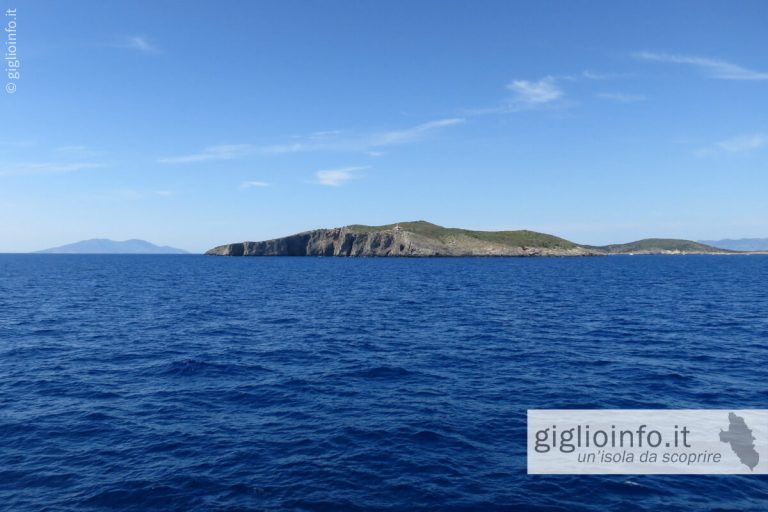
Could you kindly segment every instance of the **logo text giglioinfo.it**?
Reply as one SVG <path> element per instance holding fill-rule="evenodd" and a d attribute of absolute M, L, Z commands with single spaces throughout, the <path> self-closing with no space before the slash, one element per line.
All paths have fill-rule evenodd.
<path fill-rule="evenodd" d="M 537 410 L 528 410 L 527 451 L 528 474 L 768 474 L 768 410 L 749 409 L 717 410 Z"/>
<path fill-rule="evenodd" d="M 4 44 L 5 48 L 4 57 L 6 79 L 5 88 L 6 93 L 11 94 L 16 93 L 17 83 L 20 77 L 20 70 L 21 62 L 18 55 L 17 42 L 17 14 L 15 8 L 10 8 L 5 11 L 4 16 L 6 21 L 4 30 L 5 38 Z"/>

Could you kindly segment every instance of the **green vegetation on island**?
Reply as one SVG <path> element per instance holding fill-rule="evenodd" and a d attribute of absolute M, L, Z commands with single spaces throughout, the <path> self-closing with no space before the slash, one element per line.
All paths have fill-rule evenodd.
<path fill-rule="evenodd" d="M 527 230 L 505 231 L 481 231 L 442 227 L 425 221 L 412 221 L 378 226 L 350 225 L 340 228 L 312 230 L 281 238 L 259 242 L 246 242 L 223 245 L 210 250 L 205 254 L 236 256 L 404 256 L 408 257 L 449 256 L 596 256 L 618 254 L 723 254 L 732 252 L 692 241 L 671 239 L 646 239 L 631 243 L 602 246 L 592 246 L 579 244 L 551 235 Z"/>
<path fill-rule="evenodd" d="M 667 239 L 651 238 L 623 244 L 615 244 L 599 247 L 608 253 L 615 254 L 657 252 L 663 251 L 691 253 L 724 253 L 733 252 L 689 240 L 675 239 Z"/>
<path fill-rule="evenodd" d="M 519 247 L 539 247 L 563 249 L 574 249 L 577 244 L 555 236 L 528 230 L 504 231 L 477 231 L 458 228 L 447 228 L 421 220 L 380 226 L 355 225 L 345 226 L 349 230 L 361 232 L 379 232 L 393 229 L 397 227 L 403 230 L 428 238 L 446 242 L 457 237 L 466 237 L 486 242 Z"/>

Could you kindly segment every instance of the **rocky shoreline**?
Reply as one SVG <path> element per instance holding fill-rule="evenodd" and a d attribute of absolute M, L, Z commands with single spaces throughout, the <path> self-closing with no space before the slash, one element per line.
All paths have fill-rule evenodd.
<path fill-rule="evenodd" d="M 324 256 L 347 257 L 481 257 L 508 256 L 523 257 L 548 256 L 566 257 L 581 256 L 598 256 L 616 254 L 731 254 L 734 253 L 686 240 L 652 239 L 630 243 L 600 247 L 581 245 L 550 235 L 528 231 L 486 232 L 441 227 L 422 221 L 381 226 L 349 226 L 338 228 L 312 230 L 285 237 L 265 241 L 233 243 L 216 247 L 207 251 L 206 255 L 225 256 Z"/>

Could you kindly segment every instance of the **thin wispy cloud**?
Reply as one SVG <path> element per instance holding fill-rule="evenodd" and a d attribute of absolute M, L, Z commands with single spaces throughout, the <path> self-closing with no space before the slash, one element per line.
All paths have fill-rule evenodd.
<path fill-rule="evenodd" d="M 99 164 L 82 162 L 74 163 L 59 163 L 50 162 L 46 163 L 25 163 L 7 164 L 0 167 L 0 176 L 17 176 L 47 174 L 58 174 L 98 168 L 103 166 Z"/>
<path fill-rule="evenodd" d="M 554 77 L 547 77 L 537 81 L 514 80 L 507 85 L 507 88 L 515 93 L 513 100 L 513 104 L 529 106 L 537 106 L 552 102 L 562 97 L 564 93 L 557 85 Z"/>
<path fill-rule="evenodd" d="M 317 183 L 326 186 L 339 186 L 349 181 L 358 177 L 355 173 L 368 168 L 367 167 L 356 167 L 349 167 L 337 169 L 320 170 L 316 172 Z"/>
<path fill-rule="evenodd" d="M 259 149 L 263 152 L 274 154 L 296 153 L 317 151 L 366 152 L 376 148 L 413 143 L 425 138 L 432 132 L 445 128 L 462 124 L 465 120 L 461 118 L 448 118 L 427 122 L 410 128 L 360 135 L 345 135 L 342 131 L 317 132 L 305 140 L 291 143 L 266 146 Z"/>
<path fill-rule="evenodd" d="M 647 99 L 644 95 L 638 94 L 632 94 L 616 92 L 602 92 L 596 94 L 596 97 L 606 100 L 621 103 L 632 103 L 644 101 Z"/>
<path fill-rule="evenodd" d="M 155 46 L 144 36 L 131 36 L 126 38 L 124 43 L 121 46 L 125 48 L 133 49 L 147 54 L 157 54 L 161 51 Z"/>
<path fill-rule="evenodd" d="M 768 144 L 768 135 L 760 133 L 756 134 L 744 135 L 735 137 L 718 142 L 716 146 L 724 151 L 731 153 L 742 153 L 756 150 Z"/>
<path fill-rule="evenodd" d="M 463 118 L 449 118 L 428 122 L 408 129 L 386 132 L 372 136 L 369 142 L 369 146 L 374 147 L 381 147 L 415 142 L 421 139 L 431 132 L 435 130 L 461 124 L 465 121 Z"/>
<path fill-rule="evenodd" d="M 536 81 L 524 80 L 514 80 L 506 85 L 506 89 L 512 92 L 513 96 L 504 100 L 501 104 L 493 107 L 466 109 L 465 112 L 470 115 L 478 115 L 510 113 L 534 109 L 549 106 L 565 96 L 563 89 L 558 85 L 557 81 L 572 81 L 581 79 L 579 75 L 569 76 L 548 76 Z"/>
<path fill-rule="evenodd" d="M 608 81 L 624 79 L 633 76 L 633 73 L 617 72 L 598 72 L 591 70 L 585 70 L 574 74 L 566 74 L 550 75 L 547 77 L 557 81 L 579 82 L 590 81 Z"/>
<path fill-rule="evenodd" d="M 179 164 L 218 160 L 228 160 L 255 154 L 276 155 L 324 151 L 369 153 L 373 156 L 380 156 L 380 152 L 374 150 L 379 148 L 414 143 L 427 138 L 436 131 L 461 124 L 466 120 L 462 118 L 448 118 L 428 122 L 408 128 L 367 134 L 348 134 L 339 130 L 316 132 L 304 138 L 289 143 L 257 146 L 253 144 L 237 144 L 210 146 L 197 153 L 187 155 L 161 158 L 158 162 L 170 164 Z"/>
<path fill-rule="evenodd" d="M 2 140 L 0 143 L 0 148 L 7 147 L 12 148 L 16 148 L 31 147 L 36 145 L 37 143 L 36 141 L 28 140 L 15 140 L 17 141 Z"/>
<path fill-rule="evenodd" d="M 583 88 L 590 82 L 603 82 L 625 78 L 632 75 L 624 73 L 602 72 L 596 72 L 589 70 L 584 70 L 579 73 L 569 74 L 556 74 L 548 75 L 538 80 L 529 80 L 519 79 L 513 80 L 506 85 L 506 89 L 512 92 L 512 96 L 505 99 L 500 105 L 488 108 L 470 109 L 464 111 L 470 115 L 478 115 L 512 113 L 545 108 L 549 109 L 567 107 L 573 103 L 566 101 L 566 86 L 575 86 L 579 85 Z M 596 93 L 597 97 L 618 102 L 630 102 L 643 101 L 645 97 L 637 94 L 615 93 Z"/>
<path fill-rule="evenodd" d="M 327 130 L 323 131 L 318 131 L 311 134 L 309 138 L 313 140 L 325 140 L 332 139 L 341 135 L 344 132 L 340 130 Z"/>
<path fill-rule="evenodd" d="M 269 183 L 261 181 L 247 181 L 240 184 L 240 189 L 260 188 L 269 187 L 270 185 Z"/>
<path fill-rule="evenodd" d="M 275 154 L 275 155 L 296 153 L 320 151 L 328 147 L 328 144 L 314 142 L 310 140 L 309 142 L 298 142 L 283 144 L 278 144 L 263 146 L 258 148 L 259 152 L 267 154 Z"/>
<path fill-rule="evenodd" d="M 694 151 L 694 155 L 701 157 L 708 157 L 720 154 L 744 154 L 752 152 L 768 146 L 768 134 L 764 133 L 752 133 L 733 137 L 719 141 L 707 147 L 701 148 Z"/>
<path fill-rule="evenodd" d="M 554 79 L 556 81 L 569 81 L 573 82 L 586 81 L 606 81 L 626 78 L 631 75 L 625 73 L 603 72 L 597 72 L 589 70 L 583 70 L 582 72 L 574 74 L 552 75 L 548 78 Z"/>
<path fill-rule="evenodd" d="M 644 51 L 636 53 L 635 57 L 642 60 L 691 66 L 697 68 L 711 78 L 726 80 L 768 80 L 768 72 L 755 71 L 723 60 L 709 58 L 661 53 L 656 53 Z"/>
<path fill-rule="evenodd" d="M 88 147 L 81 145 L 69 145 L 67 146 L 61 146 L 55 149 L 57 151 L 67 153 L 80 153 L 88 151 Z"/>
<path fill-rule="evenodd" d="M 56 152 L 63 157 L 75 159 L 87 159 L 99 156 L 103 156 L 104 152 L 100 151 L 96 151 L 84 145 L 67 145 L 55 148 Z"/>
<path fill-rule="evenodd" d="M 117 190 L 113 193 L 110 193 L 107 197 L 108 199 L 114 197 L 125 200 L 141 200 L 153 198 L 169 198 L 175 196 L 175 192 L 167 190 L 140 190 L 127 188 Z"/>
<path fill-rule="evenodd" d="M 592 80 L 608 80 L 619 77 L 620 75 L 613 73 L 601 73 L 595 72 L 588 70 L 586 70 L 581 73 L 581 77 L 585 79 Z"/>
<path fill-rule="evenodd" d="M 219 145 L 206 147 L 200 152 L 182 156 L 161 158 L 158 162 L 162 163 L 175 164 L 190 163 L 217 160 L 229 160 L 241 157 L 255 150 L 255 146 L 248 144 L 230 144 L 226 145 Z"/>

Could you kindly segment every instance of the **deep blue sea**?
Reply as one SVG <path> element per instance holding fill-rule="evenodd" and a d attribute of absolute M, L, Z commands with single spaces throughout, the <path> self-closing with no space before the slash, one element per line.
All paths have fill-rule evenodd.
<path fill-rule="evenodd" d="M 526 474 L 526 410 L 530 408 L 765 408 L 768 404 L 768 256 L 653 256 L 582 258 L 412 259 L 224 258 L 197 256 L 112 256 L 0 255 L 0 511 L 124 510 L 177 511 L 516 510 L 586 511 L 679 510 L 768 510 L 768 478 L 752 476 L 530 476 Z"/>

